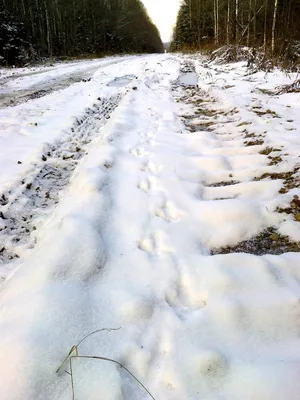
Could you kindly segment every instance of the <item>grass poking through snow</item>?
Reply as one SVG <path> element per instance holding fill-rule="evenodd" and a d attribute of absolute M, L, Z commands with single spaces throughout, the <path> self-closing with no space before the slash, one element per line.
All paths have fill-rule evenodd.
<path fill-rule="evenodd" d="M 70 371 L 64 371 L 69 375 L 71 379 L 72 395 L 72 400 L 75 400 L 75 385 L 74 378 L 72 361 L 75 359 L 93 359 L 113 363 L 122 368 L 138 383 L 153 400 L 155 399 L 148 389 L 142 384 L 140 380 L 121 363 L 113 359 L 105 357 L 92 355 L 90 356 L 80 356 L 78 348 L 83 342 L 91 336 L 102 331 L 108 331 L 108 332 L 120 330 L 122 328 L 102 328 L 104 329 L 99 329 L 95 331 L 88 334 L 79 341 L 77 345 L 73 345 L 70 350 L 68 354 L 63 361 L 59 367 L 56 371 L 57 374 L 64 366 L 69 361 L 69 365 Z"/>

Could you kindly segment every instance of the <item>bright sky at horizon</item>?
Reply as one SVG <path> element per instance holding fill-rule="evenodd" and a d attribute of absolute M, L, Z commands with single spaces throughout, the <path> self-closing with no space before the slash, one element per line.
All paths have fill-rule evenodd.
<path fill-rule="evenodd" d="M 171 38 L 173 27 L 175 24 L 179 7 L 180 0 L 142 0 L 142 1 L 147 9 L 149 14 L 153 21 L 157 26 L 160 31 L 163 42 L 168 42 Z"/>

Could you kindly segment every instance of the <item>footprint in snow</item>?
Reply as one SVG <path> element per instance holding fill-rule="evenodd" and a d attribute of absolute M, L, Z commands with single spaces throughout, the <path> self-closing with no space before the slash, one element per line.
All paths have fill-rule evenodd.
<path fill-rule="evenodd" d="M 150 192 L 160 191 L 161 189 L 161 187 L 158 180 L 155 176 L 151 176 L 144 180 L 141 180 L 139 184 L 138 183 L 138 188 L 142 190 L 147 193 Z"/>
<path fill-rule="evenodd" d="M 194 359 L 195 368 L 205 383 L 211 386 L 216 386 L 214 385 L 219 384 L 218 380 L 226 376 L 227 372 L 228 374 L 229 364 L 227 359 L 221 352 L 214 350 L 204 350 L 197 355 Z"/>
<path fill-rule="evenodd" d="M 171 201 L 166 201 L 163 205 L 162 207 L 157 207 L 155 211 L 156 216 L 164 219 L 168 222 L 176 222 L 180 220 L 183 216 L 183 212 Z"/>
<path fill-rule="evenodd" d="M 156 145 L 156 141 L 152 140 L 154 139 L 149 138 L 147 140 L 146 138 L 143 142 L 144 145 L 148 147 L 155 147 Z"/>
<path fill-rule="evenodd" d="M 143 171 L 150 172 L 154 174 L 158 174 L 159 173 L 163 170 L 163 166 L 161 165 L 159 165 L 151 161 L 147 161 L 142 167 L 141 170 Z"/>
<path fill-rule="evenodd" d="M 150 131 L 146 132 L 144 132 L 140 133 L 140 135 L 142 138 L 151 139 L 154 137 L 154 133 Z"/>
<path fill-rule="evenodd" d="M 165 254 L 172 253 L 175 251 L 174 250 L 167 235 L 164 231 L 156 231 L 148 237 L 138 242 L 138 248 L 143 251 L 149 254 L 150 255 L 154 255 L 159 256 Z"/>
<path fill-rule="evenodd" d="M 141 157 L 145 156 L 149 154 L 143 147 L 139 147 L 141 148 L 134 148 L 130 150 L 130 153 L 133 155 L 137 157 Z"/>

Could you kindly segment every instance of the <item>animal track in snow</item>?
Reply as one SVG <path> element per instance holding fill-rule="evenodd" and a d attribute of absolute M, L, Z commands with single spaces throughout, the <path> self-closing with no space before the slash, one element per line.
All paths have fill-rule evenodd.
<path fill-rule="evenodd" d="M 146 171 L 150 172 L 154 174 L 158 174 L 162 171 L 164 167 L 161 165 L 159 165 L 151 161 L 147 161 L 142 167 L 141 169 L 142 171 Z"/>
<path fill-rule="evenodd" d="M 163 207 L 157 207 L 155 211 L 155 215 L 158 217 L 162 218 L 169 222 L 174 222 L 178 221 L 182 218 L 183 214 L 183 212 L 171 201 L 165 201 L 165 203 L 161 206 Z"/>
<path fill-rule="evenodd" d="M 149 139 L 153 139 L 154 135 L 154 133 L 150 131 L 146 131 L 148 132 L 144 132 L 140 133 L 140 136 L 143 138 Z"/>
<path fill-rule="evenodd" d="M 183 265 L 183 270 L 180 268 L 178 275 L 165 292 L 165 301 L 174 312 L 180 320 L 184 320 L 194 312 L 196 313 L 207 305 L 207 292 L 200 290 L 199 282 L 191 272 L 187 270 L 186 271 Z"/>
<path fill-rule="evenodd" d="M 154 176 L 149 176 L 147 179 L 143 180 L 141 180 L 137 187 L 147 193 L 150 192 L 154 192 L 159 191 L 162 189 L 160 185 L 159 180 Z"/>
<path fill-rule="evenodd" d="M 149 154 L 149 152 L 148 152 L 142 147 L 138 148 L 134 148 L 130 150 L 130 153 L 133 155 L 137 157 L 141 157 L 145 156 Z"/>
<path fill-rule="evenodd" d="M 148 139 L 143 140 L 143 143 L 141 143 L 147 147 L 155 147 L 156 145 L 156 141 L 150 138 L 146 138 Z"/>
<path fill-rule="evenodd" d="M 150 255 L 154 255 L 159 256 L 168 253 L 173 253 L 174 251 L 173 247 L 172 246 L 168 237 L 164 231 L 157 230 L 152 234 L 148 237 L 140 241 L 138 244 L 139 249 L 149 254 Z"/>
<path fill-rule="evenodd" d="M 218 385 L 219 383 L 218 381 L 225 376 L 228 372 L 229 366 L 228 361 L 224 355 L 218 351 L 205 350 L 200 353 L 196 359 L 195 365 L 198 372 L 202 379 L 207 385 L 212 386 Z"/>

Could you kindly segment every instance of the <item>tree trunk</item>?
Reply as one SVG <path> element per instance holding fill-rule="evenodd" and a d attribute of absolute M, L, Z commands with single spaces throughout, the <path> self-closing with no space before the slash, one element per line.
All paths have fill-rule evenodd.
<path fill-rule="evenodd" d="M 278 0 L 274 0 L 274 11 L 273 15 L 272 32 L 272 55 L 274 55 L 275 49 L 275 32 L 277 16 L 278 4 Z"/>
<path fill-rule="evenodd" d="M 47 35 L 47 44 L 48 56 L 52 56 L 51 44 L 50 35 L 50 31 L 49 16 L 47 7 L 46 2 L 44 2 L 45 10 L 46 21 Z"/>
<path fill-rule="evenodd" d="M 267 50 L 267 37 L 268 39 L 267 30 L 267 23 L 268 7 L 268 0 L 266 0 L 265 6 L 265 10 L 264 27 L 264 52 L 266 56 Z"/>
<path fill-rule="evenodd" d="M 257 34 L 257 0 L 254 0 L 254 7 L 253 24 L 253 37 L 254 45 L 256 44 Z"/>
<path fill-rule="evenodd" d="M 219 0 L 216 0 L 217 4 L 217 46 L 219 43 Z"/>
<path fill-rule="evenodd" d="M 218 23 L 219 15 L 219 0 L 214 0 L 214 29 L 215 43 L 216 47 L 218 45 L 219 29 Z"/>
<path fill-rule="evenodd" d="M 239 0 L 236 0 L 235 7 L 235 36 L 236 44 L 239 44 L 240 37 L 239 36 L 239 4 Z"/>
<path fill-rule="evenodd" d="M 249 4 L 248 19 L 248 27 L 247 42 L 247 46 L 250 47 L 251 33 L 251 27 L 252 11 L 252 2 L 253 1 L 249 0 Z"/>
<path fill-rule="evenodd" d="M 22 9 L 24 20 L 26 20 L 26 8 L 24 2 L 24 0 L 22 0 Z"/>
<path fill-rule="evenodd" d="M 289 7 L 288 7 L 286 23 L 285 30 L 285 37 L 288 37 L 288 33 L 290 28 L 291 12 L 292 4 L 293 0 L 290 0 L 289 3 Z"/>
<path fill-rule="evenodd" d="M 228 0 L 228 4 L 227 17 L 227 45 L 231 44 L 230 43 L 230 14 L 231 10 L 230 5 L 230 0 Z"/>
<path fill-rule="evenodd" d="M 190 0 L 189 3 L 189 18 L 190 28 L 192 31 L 192 0 Z"/>

